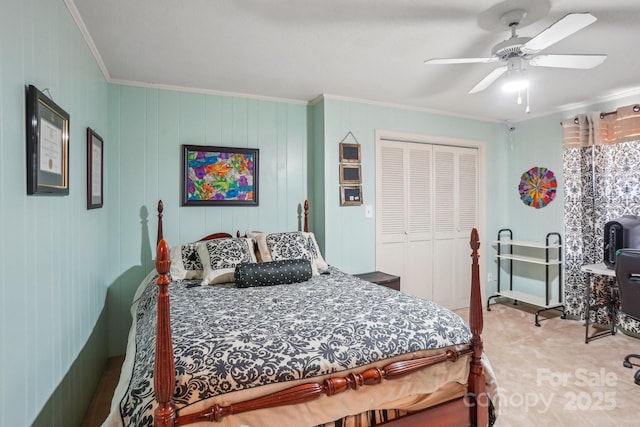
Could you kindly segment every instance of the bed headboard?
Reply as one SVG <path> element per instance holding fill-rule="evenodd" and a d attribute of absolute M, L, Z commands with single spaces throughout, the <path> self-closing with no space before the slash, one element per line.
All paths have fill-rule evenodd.
<path fill-rule="evenodd" d="M 163 238 L 163 201 L 159 199 L 157 207 L 158 217 L 157 237 L 156 246 Z M 215 232 L 217 233 L 210 234 L 198 240 L 203 241 L 222 238 L 229 238 L 234 237 L 230 234 L 225 232 Z M 308 200 L 305 200 L 304 205 L 304 227 L 303 232 L 309 232 L 308 220 L 309 208 L 309 204 Z M 236 237 L 240 237 L 240 233 L 238 230 L 236 233 Z"/>

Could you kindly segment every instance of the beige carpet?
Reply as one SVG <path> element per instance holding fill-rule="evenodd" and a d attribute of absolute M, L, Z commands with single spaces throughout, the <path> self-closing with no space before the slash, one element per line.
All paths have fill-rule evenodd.
<path fill-rule="evenodd" d="M 629 369 L 622 367 L 623 357 L 629 353 L 640 353 L 640 340 L 620 333 L 613 336 L 602 337 L 585 344 L 584 322 L 574 320 L 562 319 L 552 311 L 540 315 L 541 328 L 534 325 L 534 309 L 519 305 L 515 306 L 508 302 L 491 305 L 491 312 L 484 311 L 484 348 L 497 377 L 499 402 L 498 423 L 499 427 L 586 426 L 640 426 L 640 386 L 634 384 L 633 375 L 640 366 Z"/>

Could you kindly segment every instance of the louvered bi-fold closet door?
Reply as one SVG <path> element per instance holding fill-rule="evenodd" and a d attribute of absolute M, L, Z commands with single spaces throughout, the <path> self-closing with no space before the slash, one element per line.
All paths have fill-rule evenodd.
<path fill-rule="evenodd" d="M 451 309 L 469 306 L 469 233 L 472 227 L 477 225 L 477 149 L 395 141 L 381 140 L 377 146 L 376 193 L 376 269 L 401 276 L 402 291 L 427 299 L 433 300 Z"/>
<path fill-rule="evenodd" d="M 472 227 L 477 225 L 478 200 L 477 191 L 478 156 L 477 149 L 460 147 L 434 146 L 434 169 L 435 183 L 434 214 L 435 218 L 433 260 L 433 300 L 448 308 L 454 309 L 468 307 L 469 303 L 470 269 L 469 264 L 469 237 Z"/>
<path fill-rule="evenodd" d="M 376 155 L 377 159 L 376 230 L 376 269 L 400 276 L 402 291 L 427 299 L 432 299 L 431 281 L 424 278 L 432 276 L 432 264 L 424 261 L 432 257 L 433 190 L 432 167 L 432 145 L 426 144 L 410 143 L 384 140 L 379 143 Z"/>

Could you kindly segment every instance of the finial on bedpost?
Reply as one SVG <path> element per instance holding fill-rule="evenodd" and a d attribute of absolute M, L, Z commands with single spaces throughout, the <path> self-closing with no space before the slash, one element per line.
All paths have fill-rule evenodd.
<path fill-rule="evenodd" d="M 304 205 L 304 232 L 308 232 L 309 231 L 308 222 L 309 200 L 305 200 Z"/>
<path fill-rule="evenodd" d="M 159 200 L 157 205 L 158 217 L 157 237 L 157 241 L 156 244 L 158 245 L 163 238 L 163 229 L 162 225 L 163 213 L 163 204 L 162 200 Z"/>
<path fill-rule="evenodd" d="M 472 411 L 472 421 L 475 426 L 488 426 L 488 409 L 487 398 L 485 388 L 485 378 L 482 365 L 483 343 L 481 336 L 483 328 L 483 322 L 482 303 L 480 285 L 479 257 L 478 250 L 480 246 L 478 230 L 474 227 L 471 231 L 470 242 L 470 246 L 472 250 L 471 287 L 471 296 L 469 314 L 469 322 L 472 335 L 471 344 L 473 351 L 471 359 L 471 373 L 469 381 L 469 391 L 474 397 L 475 408 Z"/>
<path fill-rule="evenodd" d="M 170 309 L 168 287 L 171 281 L 168 276 L 170 269 L 170 250 L 166 241 L 161 238 L 157 246 L 155 266 L 159 276 L 157 280 L 158 289 L 157 304 L 157 320 L 156 353 L 154 367 L 154 392 L 158 405 L 154 413 L 154 427 L 174 427 L 176 412 L 172 399 L 175 390 L 175 370 L 170 322 Z M 159 217 L 161 222 L 162 201 L 159 205 Z M 159 228 L 159 237 L 161 236 Z"/>

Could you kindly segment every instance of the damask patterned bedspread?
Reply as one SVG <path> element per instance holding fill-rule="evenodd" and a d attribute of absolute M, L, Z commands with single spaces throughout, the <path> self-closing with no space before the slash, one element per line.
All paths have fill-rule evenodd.
<path fill-rule="evenodd" d="M 308 282 L 264 287 L 236 288 L 231 284 L 199 286 L 199 281 L 175 281 L 170 286 L 172 329 L 178 384 L 174 399 L 178 409 L 213 396 L 276 382 L 284 382 L 335 373 L 415 351 L 428 350 L 468 343 L 471 337 L 468 327 L 458 315 L 431 302 L 366 282 L 330 266 L 329 273 L 313 277 Z M 120 411 L 125 425 L 152 425 L 153 391 L 153 361 L 155 350 L 156 304 L 157 288 L 154 277 L 145 288 L 138 301 L 134 319 L 136 331 L 135 348 L 136 355 L 129 387 L 120 404 Z"/>

